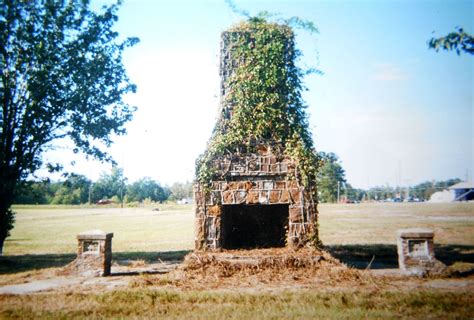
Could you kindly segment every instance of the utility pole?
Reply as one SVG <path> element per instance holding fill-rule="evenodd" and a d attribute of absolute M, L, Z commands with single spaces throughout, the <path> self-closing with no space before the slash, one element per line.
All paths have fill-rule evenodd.
<path fill-rule="evenodd" d="M 340 181 L 338 181 L 337 192 L 337 203 L 339 203 L 340 199 Z"/>
<path fill-rule="evenodd" d="M 121 204 L 121 208 L 123 208 L 123 189 L 124 183 L 123 179 L 124 181 L 123 174 L 123 169 L 122 167 L 121 182 L 120 192 Z"/>
<path fill-rule="evenodd" d="M 91 201 L 92 189 L 92 180 L 89 186 L 89 191 L 88 200 L 89 206 L 91 205 Z"/>

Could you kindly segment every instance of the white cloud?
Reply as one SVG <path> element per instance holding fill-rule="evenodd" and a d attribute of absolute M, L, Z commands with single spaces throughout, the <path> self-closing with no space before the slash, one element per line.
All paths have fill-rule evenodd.
<path fill-rule="evenodd" d="M 383 63 L 379 64 L 374 65 L 374 71 L 370 77 L 376 80 L 387 81 L 398 81 L 405 80 L 408 78 L 408 74 L 399 67 L 398 65 L 390 63 Z"/>

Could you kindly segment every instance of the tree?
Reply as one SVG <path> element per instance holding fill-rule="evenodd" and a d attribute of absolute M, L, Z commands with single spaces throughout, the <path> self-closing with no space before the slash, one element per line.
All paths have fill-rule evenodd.
<path fill-rule="evenodd" d="M 121 100 L 124 95 L 135 90 L 135 86 L 129 82 L 122 61 L 122 51 L 138 42 L 138 38 L 130 38 L 117 43 L 118 34 L 112 30 L 120 3 L 105 7 L 98 13 L 91 10 L 87 0 L 56 1 L 50 0 L 26 1 L 3 0 L 0 4 L 0 77 L 0 97 L 2 110 L 0 116 L 0 254 L 5 240 L 13 226 L 14 214 L 11 209 L 14 193 L 20 182 L 42 166 L 42 152 L 54 148 L 56 141 L 64 139 L 74 144 L 74 153 L 80 152 L 104 161 L 113 161 L 104 149 L 112 144 L 112 135 L 125 134 L 124 124 L 131 120 L 134 109 Z M 59 169 L 59 165 L 49 165 L 49 169 Z"/>
<path fill-rule="evenodd" d="M 99 200 L 115 198 L 122 200 L 125 195 L 126 190 L 127 186 L 127 179 L 123 175 L 123 169 L 114 166 L 112 169 L 110 174 L 102 173 L 101 176 L 97 182 L 93 184 L 92 191 L 92 201 L 95 202 Z"/>
<path fill-rule="evenodd" d="M 466 32 L 461 28 L 457 28 L 457 30 L 448 34 L 447 36 L 438 38 L 431 38 L 428 43 L 428 47 L 437 51 L 441 48 L 448 51 L 455 50 L 459 56 L 461 51 L 473 55 L 474 53 L 474 37 Z"/>
<path fill-rule="evenodd" d="M 132 184 L 128 187 L 127 192 L 128 201 L 142 201 L 146 199 L 149 199 L 153 201 L 163 201 L 167 199 L 169 194 L 163 187 L 161 187 L 159 183 L 155 181 L 148 177 L 146 177 L 139 180 Z"/>
<path fill-rule="evenodd" d="M 179 183 L 181 182 L 176 182 L 169 188 L 170 192 L 170 198 L 173 200 L 180 200 L 184 198 L 192 198 L 193 194 L 193 186 L 191 182 Z"/>
<path fill-rule="evenodd" d="M 318 154 L 320 158 L 321 164 L 317 174 L 317 183 L 319 200 L 322 202 L 337 202 L 338 184 L 340 190 L 340 194 L 342 194 L 342 189 L 343 185 L 346 181 L 345 176 L 345 172 L 340 163 L 337 155 L 331 152 L 330 153 L 320 152 Z"/>
<path fill-rule="evenodd" d="M 89 199 L 89 193 L 91 185 L 91 181 L 83 175 L 72 173 L 67 178 L 56 191 L 53 198 L 51 202 L 53 204 L 80 204 L 87 203 Z"/>
<path fill-rule="evenodd" d="M 457 183 L 462 182 L 458 177 L 453 179 L 449 179 L 445 181 L 439 181 L 437 182 L 433 181 L 429 181 L 423 182 L 414 186 L 414 187 L 410 188 L 410 195 L 417 198 L 425 200 L 429 200 L 432 194 L 438 191 L 444 190 Z"/>
<path fill-rule="evenodd" d="M 347 183 L 345 183 L 345 195 L 347 198 L 347 200 L 354 201 L 362 201 L 366 193 L 364 190 L 356 188 L 353 188 L 351 184 Z"/>
<path fill-rule="evenodd" d="M 41 181 L 23 181 L 18 187 L 15 191 L 14 204 L 48 204 L 54 196 L 56 189 L 57 189 L 56 184 L 50 183 L 49 179 L 45 179 Z"/>

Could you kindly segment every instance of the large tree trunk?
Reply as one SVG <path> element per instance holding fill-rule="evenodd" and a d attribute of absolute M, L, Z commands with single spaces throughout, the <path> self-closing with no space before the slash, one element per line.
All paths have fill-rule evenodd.
<path fill-rule="evenodd" d="M 0 256 L 3 256 L 3 246 L 5 239 L 6 238 L 0 238 Z"/>
<path fill-rule="evenodd" d="M 3 253 L 3 247 L 5 239 L 10 235 L 9 231 L 13 228 L 14 218 L 14 213 L 9 209 L 11 208 L 5 209 L 3 204 L 1 205 L 0 218 L 0 257 Z"/>
<path fill-rule="evenodd" d="M 8 179 L 7 175 L 0 173 L 0 256 L 3 252 L 3 246 L 6 238 L 10 235 L 9 231 L 13 228 L 14 220 L 14 212 L 10 209 L 14 199 L 14 189 L 18 182 L 14 179 Z"/>
<path fill-rule="evenodd" d="M 5 207 L 2 203 L 1 207 L 0 216 L 0 256 L 2 255 L 3 251 L 3 245 L 6 238 L 10 235 L 9 231 L 13 228 L 14 218 L 14 212 L 9 208 L 3 208 Z"/>

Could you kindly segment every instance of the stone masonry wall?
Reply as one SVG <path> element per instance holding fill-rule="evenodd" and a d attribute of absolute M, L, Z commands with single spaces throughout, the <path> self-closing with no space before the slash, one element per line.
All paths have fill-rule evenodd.
<path fill-rule="evenodd" d="M 289 179 L 289 173 L 294 174 L 293 164 L 287 159 L 280 161 L 273 155 L 260 156 L 252 155 L 247 157 L 237 157 L 221 160 L 217 167 L 228 173 L 229 181 L 223 180 L 213 182 L 211 188 L 206 192 L 202 186 L 198 184 L 194 185 L 196 212 L 196 220 L 195 227 L 196 241 L 195 245 L 197 249 L 215 249 L 220 248 L 222 243 L 221 232 L 222 205 L 289 204 L 289 219 L 287 243 L 293 246 L 297 246 L 305 241 L 308 234 L 314 231 L 313 229 L 317 213 L 315 203 L 303 186 L 299 185 L 296 179 Z"/>

